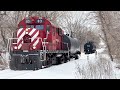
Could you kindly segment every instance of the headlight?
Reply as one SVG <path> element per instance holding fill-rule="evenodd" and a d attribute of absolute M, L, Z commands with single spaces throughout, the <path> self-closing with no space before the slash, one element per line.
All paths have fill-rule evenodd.
<path fill-rule="evenodd" d="M 17 49 L 17 46 L 14 46 L 14 49 Z"/>
<path fill-rule="evenodd" d="M 28 32 L 25 33 L 28 34 Z"/>
<path fill-rule="evenodd" d="M 43 23 L 43 19 L 39 19 L 35 22 L 39 23 Z"/>
<path fill-rule="evenodd" d="M 25 28 L 27 29 L 24 31 L 28 32 L 29 28 Z"/>
<path fill-rule="evenodd" d="M 36 49 L 35 45 L 34 47 L 33 45 L 33 49 Z"/>

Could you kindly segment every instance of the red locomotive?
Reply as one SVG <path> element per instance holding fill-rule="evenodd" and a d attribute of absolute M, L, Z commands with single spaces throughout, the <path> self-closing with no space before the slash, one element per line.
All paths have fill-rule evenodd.
<path fill-rule="evenodd" d="M 78 59 L 78 54 L 80 54 L 80 52 L 79 43 L 77 39 L 72 38 L 69 36 L 64 34 L 63 30 L 60 28 L 55 26 L 49 21 L 45 18 L 44 17 L 40 18 L 35 16 L 33 17 L 29 17 L 25 18 L 21 21 L 20 21 L 18 25 L 18 29 L 13 33 L 13 37 L 9 39 L 8 49 L 10 54 L 10 69 L 13 70 L 36 70 L 41 69 L 44 65 L 44 67 L 48 67 L 54 64 L 60 64 L 66 62 L 72 58 Z"/>

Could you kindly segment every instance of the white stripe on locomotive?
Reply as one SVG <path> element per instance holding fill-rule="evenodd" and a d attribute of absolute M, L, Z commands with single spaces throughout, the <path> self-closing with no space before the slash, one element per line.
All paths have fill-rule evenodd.
<path fill-rule="evenodd" d="M 25 31 L 31 29 L 29 28 L 25 29 L 22 34 L 18 37 L 19 34 L 22 32 L 23 28 L 22 28 L 18 30 L 17 34 L 17 38 L 18 38 L 17 43 L 19 43 L 21 41 L 25 34 Z M 31 42 L 32 42 L 38 37 L 39 33 L 39 31 L 38 31 L 33 35 L 35 36 L 31 37 Z M 30 34 L 27 34 L 31 36 L 36 30 L 34 27 L 29 33 Z M 36 43 L 33 43 L 33 46 L 36 46 L 38 44 L 39 40 L 38 39 L 34 42 Z M 18 49 L 20 49 L 22 47 L 23 41 L 18 45 Z"/>
<path fill-rule="evenodd" d="M 22 28 L 20 28 L 17 32 L 17 38 L 19 34 L 23 29 L 24 28 Z"/>
<path fill-rule="evenodd" d="M 36 34 L 35 32 L 35 35 L 31 38 L 31 42 L 38 37 L 39 33 L 39 30 Z"/>
<path fill-rule="evenodd" d="M 20 40 L 24 37 L 25 33 L 25 31 L 20 35 L 20 38 L 19 36 L 17 42 L 18 44 Z"/>
<path fill-rule="evenodd" d="M 29 34 L 31 36 L 36 30 L 34 27 Z"/>
<path fill-rule="evenodd" d="M 20 43 L 18 47 L 19 50 L 22 46 L 22 43 Z"/>
<path fill-rule="evenodd" d="M 39 41 L 39 39 L 37 39 L 35 43 L 34 42 L 33 46 L 36 47 Z"/>

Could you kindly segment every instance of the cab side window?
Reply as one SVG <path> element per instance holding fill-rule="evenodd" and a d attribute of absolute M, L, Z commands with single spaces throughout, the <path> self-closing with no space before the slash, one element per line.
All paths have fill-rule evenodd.
<path fill-rule="evenodd" d="M 59 28 L 59 35 L 62 35 L 62 30 L 63 29 Z"/>
<path fill-rule="evenodd" d="M 59 36 L 59 28 L 56 28 L 56 34 L 57 32 Z"/>
<path fill-rule="evenodd" d="M 56 28 L 56 33 L 58 33 L 58 35 L 62 35 L 62 29 L 60 28 Z"/>

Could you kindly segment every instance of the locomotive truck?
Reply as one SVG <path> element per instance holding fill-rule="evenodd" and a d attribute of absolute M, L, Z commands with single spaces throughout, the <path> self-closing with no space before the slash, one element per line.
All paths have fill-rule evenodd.
<path fill-rule="evenodd" d="M 14 32 L 12 38 L 9 38 L 8 43 L 8 49 L 10 56 L 10 62 L 9 66 L 11 70 L 36 70 L 41 69 L 44 67 L 49 67 L 53 65 L 61 64 L 67 62 L 72 58 L 78 59 L 78 54 L 80 54 L 80 44 L 78 40 L 69 36 L 68 34 L 66 35 L 62 29 L 52 24 L 49 20 L 44 17 L 39 18 L 41 17 L 31 16 L 33 17 L 27 17 L 20 21 L 18 25 L 18 29 Z"/>

